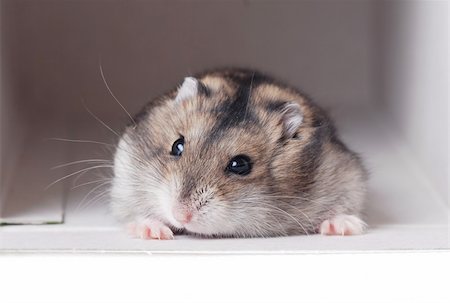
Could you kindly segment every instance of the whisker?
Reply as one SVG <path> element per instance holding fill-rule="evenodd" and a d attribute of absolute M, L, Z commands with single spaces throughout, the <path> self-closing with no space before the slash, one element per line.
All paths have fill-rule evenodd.
<path fill-rule="evenodd" d="M 270 204 L 259 201 L 258 203 L 259 203 L 272 208 L 285 214 L 292 218 L 303 230 L 306 234 L 306 235 L 310 235 L 309 234 L 302 224 L 293 216 L 284 210 L 280 208 Z"/>
<path fill-rule="evenodd" d="M 104 74 L 101 62 L 100 61 L 99 67 L 101 76 L 104 83 L 108 91 L 113 98 L 120 106 L 123 109 L 134 124 L 134 128 L 138 127 L 137 126 L 136 122 L 131 115 L 125 108 L 122 104 L 114 94 L 110 88 L 108 84 L 104 75 Z"/>
<path fill-rule="evenodd" d="M 88 182 L 83 183 L 75 186 L 70 189 L 73 190 L 77 188 L 92 184 L 98 183 L 100 182 L 109 181 L 109 183 L 113 182 L 109 179 L 99 179 L 101 180 L 96 180 Z"/>
<path fill-rule="evenodd" d="M 114 130 L 110 127 L 102 120 L 91 111 L 86 105 L 83 99 L 82 102 L 83 106 L 91 116 L 105 127 L 114 134 L 118 137 L 120 138 L 121 136 Z"/>
<path fill-rule="evenodd" d="M 75 210 L 76 212 L 84 210 L 89 206 L 96 203 L 109 194 L 109 191 L 106 190 L 96 195 L 91 199 L 82 205 L 80 201 L 80 203 Z"/>
<path fill-rule="evenodd" d="M 279 226 L 282 230 L 282 235 L 287 235 L 287 233 L 285 229 L 281 223 L 276 217 L 275 215 L 268 213 L 271 217 L 275 219 Z"/>
<path fill-rule="evenodd" d="M 111 168 L 114 166 L 110 165 L 99 165 L 97 166 L 96 166 L 85 168 L 70 174 L 63 177 L 53 182 L 46 187 L 45 190 L 47 190 L 51 187 L 59 182 L 77 174 L 83 172 L 88 171 L 93 169 L 102 168 Z"/>
<path fill-rule="evenodd" d="M 122 149 L 115 145 L 99 141 L 89 140 L 70 139 L 64 138 L 47 138 L 47 140 L 59 141 L 63 142 L 78 143 L 89 143 L 103 145 L 108 147 L 112 147 L 112 148 L 121 150 L 125 152 L 137 161 L 144 165 L 150 164 L 146 161 L 146 160 L 139 157 L 134 153 L 130 153 L 129 151 Z"/>
<path fill-rule="evenodd" d="M 73 165 L 85 163 L 108 163 L 112 164 L 112 162 L 111 160 L 101 159 L 87 159 L 85 160 L 80 160 L 71 162 L 58 165 L 51 168 L 52 170 Z"/>
<path fill-rule="evenodd" d="M 103 170 L 104 171 L 96 171 L 95 177 L 96 180 L 100 179 L 100 178 L 105 180 L 113 180 L 114 175 L 113 171 L 112 173 L 113 168 L 107 171 Z M 79 180 L 86 174 L 90 173 L 91 171 L 90 170 L 82 172 L 73 178 L 72 186 L 76 186 Z M 87 181 L 91 181 L 89 178 Z"/>
<path fill-rule="evenodd" d="M 76 176 L 73 180 L 72 185 L 75 186 L 80 179 L 86 174 L 90 171 L 88 170 L 83 172 L 82 172 Z"/>
<path fill-rule="evenodd" d="M 293 208 L 302 214 L 309 222 L 312 228 L 313 226 L 314 228 L 314 225 L 312 221 L 309 216 L 300 209 L 296 207 L 292 206 L 294 205 L 289 205 Z"/>
<path fill-rule="evenodd" d="M 115 145 L 113 144 L 102 142 L 101 141 L 87 140 L 74 139 L 60 138 L 52 137 L 54 138 L 45 138 L 48 140 L 65 142 L 78 143 L 85 143 L 98 144 L 113 147 L 115 147 Z"/>
<path fill-rule="evenodd" d="M 320 203 L 316 200 L 318 199 L 311 199 L 306 197 L 296 196 L 284 196 L 270 195 L 265 196 L 268 198 L 281 199 L 286 199 L 297 200 L 300 202 L 305 202 L 313 204 L 312 207 L 316 206 L 325 208 L 327 210 L 331 212 L 332 212 L 332 209 L 322 203 Z M 311 207 L 307 206 L 309 207 L 303 208 L 306 209 L 311 209 Z"/>
<path fill-rule="evenodd" d="M 96 186 L 88 192 L 78 205 L 75 211 L 78 211 L 79 209 L 85 202 L 91 194 L 101 187 L 109 184 L 109 182 L 105 182 L 101 184 Z M 106 192 L 101 193 L 103 194 Z"/>

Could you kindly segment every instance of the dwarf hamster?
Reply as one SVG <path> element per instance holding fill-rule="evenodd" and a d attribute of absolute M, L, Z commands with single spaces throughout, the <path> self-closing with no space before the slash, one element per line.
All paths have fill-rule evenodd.
<path fill-rule="evenodd" d="M 114 158 L 114 174 L 111 192 L 113 214 L 126 225 L 132 235 L 146 239 L 172 239 L 174 233 L 181 231 L 197 235 L 217 237 L 264 237 L 319 233 L 329 235 L 348 235 L 361 234 L 367 226 L 360 217 L 366 194 L 366 173 L 359 157 L 342 143 L 331 120 L 323 110 L 296 89 L 281 83 L 260 72 L 242 69 L 222 69 L 187 77 L 178 87 L 147 104 L 134 118 L 133 123 L 126 127 L 117 146 Z"/>

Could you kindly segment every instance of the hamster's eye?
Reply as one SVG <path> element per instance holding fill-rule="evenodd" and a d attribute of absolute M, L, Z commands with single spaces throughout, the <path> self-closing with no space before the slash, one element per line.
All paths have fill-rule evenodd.
<path fill-rule="evenodd" d="M 247 175 L 251 172 L 252 166 L 251 160 L 248 156 L 244 155 L 237 155 L 231 159 L 226 168 L 226 170 L 232 173 L 240 175 Z"/>
<path fill-rule="evenodd" d="M 174 142 L 172 146 L 170 154 L 174 156 L 181 156 L 184 150 L 184 137 L 182 136 Z"/>

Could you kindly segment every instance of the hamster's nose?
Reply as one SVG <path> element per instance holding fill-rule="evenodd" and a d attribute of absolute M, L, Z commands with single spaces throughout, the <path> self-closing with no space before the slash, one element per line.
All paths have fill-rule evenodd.
<path fill-rule="evenodd" d="M 176 220 L 183 224 L 186 224 L 190 222 L 192 218 L 193 215 L 191 211 L 180 209 L 178 209 L 174 208 L 173 211 L 174 216 Z"/>

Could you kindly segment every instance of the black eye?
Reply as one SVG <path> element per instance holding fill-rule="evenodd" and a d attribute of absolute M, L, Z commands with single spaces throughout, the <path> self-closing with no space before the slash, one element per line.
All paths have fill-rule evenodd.
<path fill-rule="evenodd" d="M 184 137 L 182 136 L 174 142 L 172 146 L 170 154 L 174 156 L 181 156 L 184 150 Z"/>
<path fill-rule="evenodd" d="M 228 164 L 226 170 L 232 173 L 240 175 L 246 175 L 250 173 L 252 168 L 252 165 L 251 160 L 248 156 L 244 155 L 238 155 L 234 157 L 233 157 Z"/>

